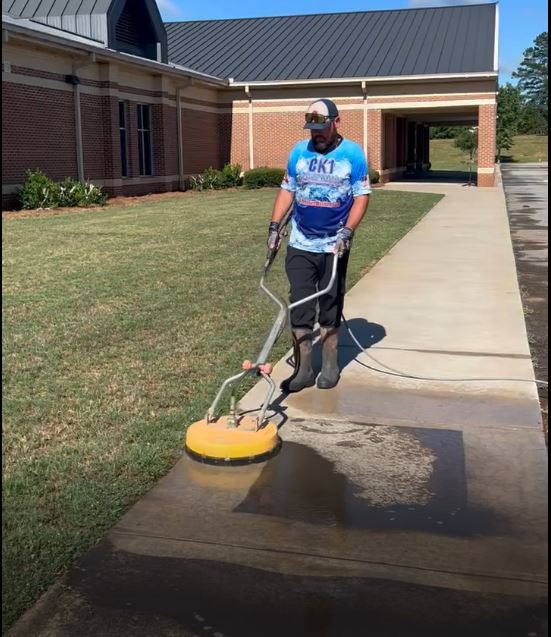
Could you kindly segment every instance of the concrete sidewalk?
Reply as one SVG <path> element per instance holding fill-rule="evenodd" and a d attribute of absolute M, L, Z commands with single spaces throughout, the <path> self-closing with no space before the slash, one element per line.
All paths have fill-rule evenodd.
<path fill-rule="evenodd" d="M 469 382 L 419 381 L 388 375 L 383 372 L 447 379 L 462 378 L 534 379 L 534 375 L 516 273 L 504 196 L 501 188 L 481 189 L 452 185 L 391 183 L 385 188 L 444 193 L 446 197 L 348 293 L 345 314 L 353 331 L 369 352 L 361 353 L 343 327 L 340 362 L 344 366 L 343 381 L 334 391 L 322 392 L 311 389 L 287 399 L 285 413 L 291 417 L 324 417 L 363 420 L 379 424 L 421 423 L 425 426 L 471 425 L 540 428 L 540 415 L 536 387 L 532 382 L 499 381 Z M 289 374 L 290 367 L 282 361 L 276 369 L 275 378 L 282 379 Z M 254 408 L 256 397 L 253 391 L 243 404 Z M 373 372 L 367 366 L 379 369 L 384 373 Z"/>
<path fill-rule="evenodd" d="M 491 637 L 546 635 L 547 558 L 547 461 L 535 384 L 515 381 L 418 381 L 374 372 L 365 365 L 389 371 L 442 378 L 533 378 L 502 188 L 482 189 L 432 185 L 386 186 L 444 192 L 446 197 L 350 291 L 345 310 L 349 323 L 369 352 L 362 354 L 349 338 L 343 338 L 340 354 L 344 370 L 340 385 L 326 393 L 312 388 L 296 396 L 280 397 L 273 417 L 280 420 L 284 444 L 279 456 L 261 465 L 228 469 L 202 466 L 184 457 L 162 481 L 130 510 L 103 541 L 17 624 L 11 636 L 164 636 L 213 635 L 217 637 L 297 636 L 390 637 L 485 635 Z M 262 391 L 258 385 L 241 401 L 244 408 L 254 410 L 261 404 Z M 284 359 L 273 372 L 278 381 L 291 371 Z"/>

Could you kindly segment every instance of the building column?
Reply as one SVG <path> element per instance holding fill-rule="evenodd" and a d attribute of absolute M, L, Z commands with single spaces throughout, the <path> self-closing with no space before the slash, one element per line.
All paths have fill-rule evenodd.
<path fill-rule="evenodd" d="M 495 183 L 495 156 L 496 134 L 496 104 L 479 105 L 478 136 L 478 154 L 477 185 L 481 187 L 492 187 Z"/>
<path fill-rule="evenodd" d="M 368 154 L 368 165 L 375 170 L 379 171 L 382 179 L 383 161 L 383 125 L 382 110 L 378 109 L 370 109 L 367 113 L 367 122 L 368 136 L 367 140 Z"/>

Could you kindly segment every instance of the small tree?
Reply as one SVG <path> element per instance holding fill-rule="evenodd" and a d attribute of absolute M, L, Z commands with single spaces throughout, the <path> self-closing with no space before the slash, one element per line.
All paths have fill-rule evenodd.
<path fill-rule="evenodd" d="M 469 153 L 470 162 L 472 163 L 478 146 L 478 130 L 474 128 L 469 129 L 464 127 L 454 140 L 455 146 L 464 152 Z"/>
<path fill-rule="evenodd" d="M 518 132 L 522 109 L 522 97 L 519 89 L 508 83 L 499 89 L 497 104 L 496 150 L 498 163 L 501 157 L 501 151 L 504 149 L 508 150 L 512 147 L 513 141 L 513 136 Z"/>
<path fill-rule="evenodd" d="M 478 145 L 478 129 L 474 128 L 463 128 L 454 140 L 454 145 L 464 152 L 469 153 L 469 185 L 471 182 L 472 164 Z"/>

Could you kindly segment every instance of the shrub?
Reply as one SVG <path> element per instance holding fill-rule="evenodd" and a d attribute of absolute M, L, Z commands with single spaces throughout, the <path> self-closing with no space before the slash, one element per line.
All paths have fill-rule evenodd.
<path fill-rule="evenodd" d="M 241 176 L 242 172 L 241 166 L 237 164 L 226 164 L 222 170 L 217 170 L 212 167 L 207 168 L 201 175 L 190 177 L 190 187 L 195 190 L 201 191 L 211 189 L 221 189 L 240 186 L 242 180 Z"/>
<path fill-rule="evenodd" d="M 202 173 L 203 185 L 204 189 L 217 189 L 221 188 L 222 176 L 222 172 L 211 167 L 209 167 Z"/>
<path fill-rule="evenodd" d="M 57 184 L 58 192 L 58 205 L 62 207 L 67 207 L 78 206 L 82 193 L 82 189 L 81 184 L 68 177 L 62 182 Z"/>
<path fill-rule="evenodd" d="M 371 184 L 377 184 L 380 180 L 380 174 L 377 170 L 370 168 L 369 169 L 369 180 Z"/>
<path fill-rule="evenodd" d="M 242 181 L 242 169 L 241 165 L 237 164 L 226 164 L 221 172 L 221 187 L 227 188 L 236 187 L 240 186 Z"/>
<path fill-rule="evenodd" d="M 191 188 L 199 191 L 216 189 L 221 188 L 222 178 L 222 172 L 211 167 L 208 167 L 201 175 L 193 176 L 190 179 Z"/>
<path fill-rule="evenodd" d="M 27 170 L 24 184 L 18 193 L 21 204 L 24 209 L 35 209 L 56 207 L 58 204 L 58 190 L 55 183 L 50 179 L 41 171 L 38 169 L 35 171 Z"/>
<path fill-rule="evenodd" d="M 201 175 L 196 175 L 194 176 L 190 176 L 188 184 L 185 184 L 190 188 L 194 190 L 200 191 L 204 190 L 204 183 L 203 176 Z"/>
<path fill-rule="evenodd" d="M 59 206 L 66 207 L 101 205 L 105 205 L 108 197 L 100 188 L 92 184 L 79 182 L 69 178 L 60 183 L 55 183 L 39 170 L 34 171 L 27 171 L 24 184 L 19 193 L 19 198 L 24 209 L 54 208 Z"/>
<path fill-rule="evenodd" d="M 244 176 L 243 183 L 245 188 L 252 189 L 266 187 L 280 186 L 284 176 L 285 172 L 283 169 L 266 167 L 260 167 L 247 171 Z"/>
<path fill-rule="evenodd" d="M 83 184 L 79 182 L 79 186 L 83 187 L 82 194 L 78 205 L 85 207 L 97 205 L 105 205 L 107 201 L 107 195 L 103 192 L 101 188 L 90 183 Z"/>

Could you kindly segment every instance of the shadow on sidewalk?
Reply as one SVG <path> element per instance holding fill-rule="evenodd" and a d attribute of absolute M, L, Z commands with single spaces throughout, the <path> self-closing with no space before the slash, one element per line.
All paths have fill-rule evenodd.
<path fill-rule="evenodd" d="M 354 361 L 362 350 L 370 347 L 378 343 L 386 337 L 386 331 L 383 325 L 370 322 L 364 318 L 344 319 L 341 325 L 339 339 L 338 364 L 341 371 Z M 284 425 L 288 418 L 285 413 L 286 407 L 282 405 L 289 394 L 281 391 L 271 403 L 269 411 L 281 418 L 280 427 Z M 322 343 L 318 340 L 313 346 L 312 365 L 316 375 L 320 372 L 322 364 Z M 289 368 L 289 376 L 293 373 L 294 360 L 292 355 L 285 360 Z M 358 343 L 353 340 L 348 330 L 352 332 Z M 319 337 L 319 329 L 315 333 L 315 337 Z"/>

